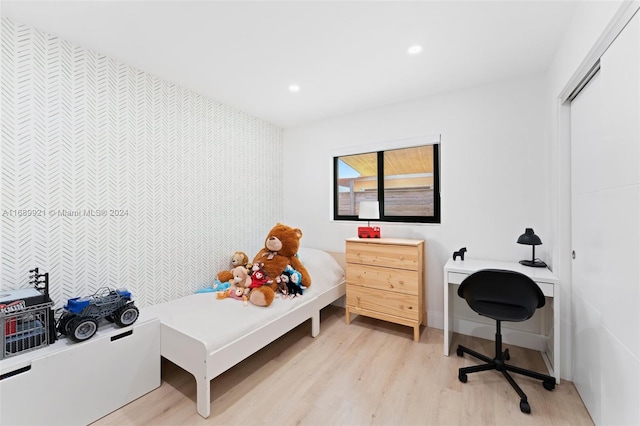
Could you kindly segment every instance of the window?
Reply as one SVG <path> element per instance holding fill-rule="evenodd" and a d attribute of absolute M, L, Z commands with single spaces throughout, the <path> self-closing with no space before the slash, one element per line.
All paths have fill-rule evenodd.
<path fill-rule="evenodd" d="M 439 162 L 439 144 L 424 145 L 339 156 L 334 157 L 334 220 L 358 220 L 359 206 L 360 201 L 379 201 L 381 222 L 440 223 Z"/>

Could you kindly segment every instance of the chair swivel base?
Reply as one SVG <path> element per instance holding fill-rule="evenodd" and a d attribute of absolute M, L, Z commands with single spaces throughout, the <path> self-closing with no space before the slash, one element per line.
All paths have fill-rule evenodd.
<path fill-rule="evenodd" d="M 463 383 L 467 383 L 467 374 L 483 371 L 494 370 L 500 371 L 505 378 L 520 397 L 520 410 L 528 415 L 531 411 L 526 395 L 508 372 L 512 372 L 534 378 L 543 381 L 543 386 L 546 390 L 550 391 L 554 389 L 556 384 L 556 379 L 554 377 L 506 364 L 505 361 L 510 359 L 509 349 L 501 350 L 501 345 L 496 347 L 496 357 L 492 359 L 484 355 L 463 346 L 459 345 L 455 353 L 461 357 L 466 353 L 485 362 L 485 364 L 460 368 L 458 376 L 459 380 Z"/>

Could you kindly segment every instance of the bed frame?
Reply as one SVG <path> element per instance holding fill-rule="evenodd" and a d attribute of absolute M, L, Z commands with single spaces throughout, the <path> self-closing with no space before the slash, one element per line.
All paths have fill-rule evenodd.
<path fill-rule="evenodd" d="M 341 283 L 313 296 L 310 300 L 277 317 L 229 344 L 212 351 L 207 350 L 206 342 L 188 335 L 161 322 L 161 355 L 193 375 L 196 381 L 197 391 L 197 411 L 203 418 L 208 418 L 210 414 L 210 381 L 238 363 L 304 322 L 311 318 L 311 335 L 315 338 L 320 332 L 320 310 L 343 296 L 346 290 L 346 284 L 343 280 Z M 344 267 L 344 253 L 328 252 L 337 260 L 340 265 Z"/>

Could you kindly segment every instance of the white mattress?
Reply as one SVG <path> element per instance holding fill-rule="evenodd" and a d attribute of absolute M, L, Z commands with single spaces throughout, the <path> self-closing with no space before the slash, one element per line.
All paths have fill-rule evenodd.
<path fill-rule="evenodd" d="M 215 293 L 198 293 L 152 307 L 164 326 L 170 327 L 203 343 L 209 352 L 219 349 L 241 338 L 254 329 L 278 318 L 299 306 L 312 302 L 319 295 L 344 281 L 344 271 L 328 253 L 319 250 L 300 248 L 300 259 L 307 269 L 312 280 L 312 285 L 304 291 L 304 295 L 293 298 L 277 297 L 269 307 L 259 307 L 249 303 L 246 307 L 242 301 L 234 299 L 217 299 Z"/>

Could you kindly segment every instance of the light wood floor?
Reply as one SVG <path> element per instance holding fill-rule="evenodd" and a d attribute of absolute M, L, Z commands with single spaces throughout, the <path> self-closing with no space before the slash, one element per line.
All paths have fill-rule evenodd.
<path fill-rule="evenodd" d="M 470 374 L 466 385 L 458 381 L 457 368 L 477 363 L 469 357 L 442 356 L 442 329 L 423 328 L 419 343 L 413 343 L 411 328 L 357 316 L 350 326 L 344 323 L 344 310 L 330 305 L 322 311 L 321 332 L 317 338 L 310 337 L 310 321 L 305 323 L 212 381 L 211 417 L 204 419 L 195 412 L 195 379 L 188 373 L 163 358 L 161 387 L 94 423 L 100 425 L 329 425 L 589 425 L 593 423 L 573 384 L 564 380 L 553 392 L 545 391 L 540 381 L 515 375 L 516 379 L 528 397 L 532 412 L 528 415 L 519 412 L 519 397 L 497 371 Z M 510 346 L 511 364 L 547 373 L 539 352 Z M 469 337 L 455 335 L 453 345 L 460 343 L 487 354 L 493 352 L 493 342 Z"/>

